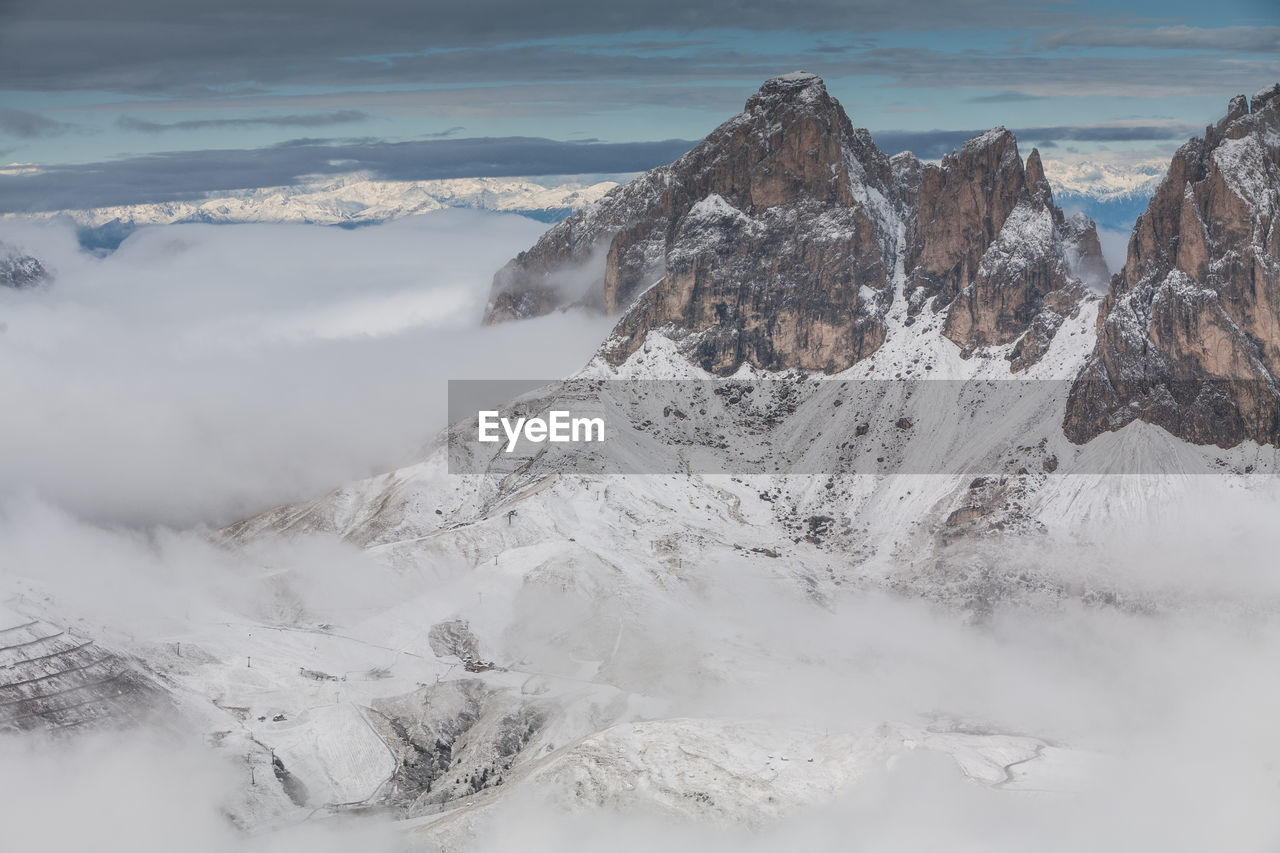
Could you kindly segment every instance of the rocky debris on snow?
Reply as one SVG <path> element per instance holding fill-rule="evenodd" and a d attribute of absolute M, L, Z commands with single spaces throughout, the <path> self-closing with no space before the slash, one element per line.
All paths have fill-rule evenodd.
<path fill-rule="evenodd" d="M 373 799 L 411 816 L 435 811 L 442 805 L 503 784 L 504 777 L 542 727 L 550 711 L 544 702 L 490 688 L 475 678 L 438 683 L 404 696 L 374 702 L 370 719 L 378 733 L 397 758 L 397 769 Z"/>

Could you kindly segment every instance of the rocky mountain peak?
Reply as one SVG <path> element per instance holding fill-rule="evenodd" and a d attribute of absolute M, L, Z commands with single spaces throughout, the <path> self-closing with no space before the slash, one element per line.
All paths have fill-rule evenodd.
<path fill-rule="evenodd" d="M 1025 181 L 1029 194 L 1039 203 L 1046 206 L 1053 205 L 1052 191 L 1046 178 L 1038 149 L 1033 148 L 1026 161 L 1025 168 Z"/>
<path fill-rule="evenodd" d="M 1280 445 L 1280 96 L 1280 86 L 1271 86 L 1250 98 L 1246 112 L 1244 95 L 1232 99 L 1223 118 L 1177 151 L 1167 174 L 1132 231 L 1125 268 L 1114 278 L 1103 306 L 1096 350 L 1073 387 L 1065 424 L 1067 436 L 1078 443 L 1141 418 L 1189 441 L 1230 447 L 1247 440 Z"/>
<path fill-rule="evenodd" d="M 895 297 L 895 269 L 904 270 L 909 313 L 916 316 L 931 298 L 933 311 L 950 311 L 943 332 L 967 352 L 1024 341 L 1010 357 L 1016 370 L 1034 363 L 1085 293 L 1080 271 L 1103 266 L 1092 223 L 1068 225 L 1054 201 L 1037 151 L 1024 167 L 1014 134 L 1001 126 L 973 138 L 934 166 L 905 153 L 889 160 L 865 130 L 856 128 L 817 75 L 795 72 L 768 80 L 747 99 L 743 112 L 727 121 L 675 163 L 653 170 L 554 228 L 496 275 L 487 321 L 533 316 L 579 300 L 622 318 L 602 353 L 610 362 L 623 362 L 660 328 L 691 361 L 714 373 L 733 373 L 744 363 L 765 369 L 843 370 L 872 353 L 885 341 L 887 312 Z"/>
<path fill-rule="evenodd" d="M 39 259 L 26 254 L 18 249 L 0 243 L 0 286 L 18 289 L 31 288 L 45 283 L 50 280 L 50 275 Z"/>
<path fill-rule="evenodd" d="M 530 250 L 518 256 L 496 275 L 486 318 L 488 323 L 539 315 L 578 301 L 611 313 L 622 313 L 638 294 L 663 275 L 669 242 L 675 238 L 681 221 L 698 202 L 714 194 L 751 215 L 775 207 L 802 203 L 858 205 L 870 195 L 890 195 L 895 181 L 887 158 L 877 149 L 866 130 L 854 130 L 839 102 L 828 94 L 821 78 L 804 71 L 770 79 L 747 100 L 744 111 L 721 125 L 677 162 L 651 171 L 549 230 Z"/>
<path fill-rule="evenodd" d="M 809 72 L 799 70 L 771 78 L 765 81 L 757 92 L 750 97 L 745 105 L 747 112 L 780 102 L 804 102 L 815 103 L 824 102 L 828 105 L 832 100 L 828 94 L 823 80 L 817 75 Z"/>
<path fill-rule="evenodd" d="M 1280 83 L 1275 83 L 1258 91 L 1251 99 L 1249 108 L 1252 113 L 1258 113 L 1267 105 L 1273 103 L 1280 98 Z M 1243 98 L 1242 95 L 1237 98 Z"/>
<path fill-rule="evenodd" d="M 984 347 L 1014 345 L 1007 355 L 1015 372 L 1031 366 L 1044 354 L 1065 318 L 1075 315 L 1092 279 L 1104 280 L 1106 272 L 1095 228 L 1091 221 L 1068 223 L 1054 201 L 1038 150 L 1033 150 L 1023 166 L 1014 134 L 999 126 L 966 142 L 959 150 L 944 157 L 940 165 L 923 167 L 915 204 L 915 228 L 908 255 L 907 306 L 913 318 L 931 304 L 934 310 L 947 310 L 942 332 L 969 355 Z"/>
<path fill-rule="evenodd" d="M 917 238 L 908 257 L 909 278 L 907 292 L 912 313 L 918 313 L 927 298 L 940 297 L 938 308 L 949 304 L 976 274 L 977 266 L 1022 193 L 1027 180 L 1014 135 L 1000 126 L 965 142 L 961 149 L 944 156 L 940 165 L 924 165 L 917 196 Z"/>

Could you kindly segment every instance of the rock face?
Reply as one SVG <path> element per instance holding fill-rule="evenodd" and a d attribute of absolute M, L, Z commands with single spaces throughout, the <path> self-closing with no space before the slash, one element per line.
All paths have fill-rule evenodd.
<path fill-rule="evenodd" d="M 1023 169 L 1012 133 L 997 129 L 967 142 L 961 152 L 925 169 L 920 190 L 918 238 L 919 260 L 908 281 L 909 311 L 918 312 L 928 297 L 935 297 L 935 306 L 951 302 L 943 333 L 970 354 L 979 347 L 1017 345 L 1007 354 L 1015 372 L 1034 364 L 1043 355 L 1066 316 L 1074 316 L 1090 282 L 1102 286 L 1107 274 L 1094 224 L 1083 216 L 1068 221 L 1054 204 L 1038 151 L 1033 149 Z"/>
<path fill-rule="evenodd" d="M 50 276 L 39 260 L 4 244 L 0 242 L 0 286 L 21 289 L 38 286 L 49 280 Z"/>
<path fill-rule="evenodd" d="M 863 129 L 856 129 L 817 76 L 799 72 L 768 80 L 738 114 L 678 161 L 649 173 L 552 229 L 496 275 L 487 322 L 534 316 L 578 300 L 623 316 L 601 354 L 616 365 L 631 356 L 655 329 L 676 341 L 683 355 L 710 372 L 729 375 L 744 363 L 764 369 L 843 370 L 874 352 L 885 340 L 887 315 L 902 275 L 912 317 L 934 296 L 933 310 L 952 309 L 945 333 L 965 350 L 1019 343 L 1009 356 L 1016 370 L 1035 362 L 1086 291 L 1081 278 L 1106 278 L 1092 222 L 1067 222 L 1055 206 L 1035 151 L 1024 169 L 1013 135 L 1001 127 L 972 140 L 938 166 L 923 165 L 910 153 L 887 159 Z"/>
<path fill-rule="evenodd" d="M 1250 103 L 1241 95 L 1231 100 L 1225 117 L 1179 149 L 1147 209 L 1135 224 L 1124 269 L 1114 277 L 1100 315 L 1097 348 L 1072 388 L 1065 423 L 1066 435 L 1077 444 L 1141 418 L 1191 442 L 1231 447 L 1246 439 L 1280 445 L 1280 205 L 1280 88 L 1279 84 L 1256 94 Z"/>
<path fill-rule="evenodd" d="M 487 322 L 533 316 L 580 298 L 615 315 L 630 307 L 639 293 L 671 271 L 684 282 L 706 288 L 714 256 L 743 255 L 753 247 L 773 256 L 766 263 L 786 264 L 785 253 L 803 239 L 808 257 L 797 264 L 820 264 L 852 249 L 863 268 L 875 268 L 868 285 L 884 287 L 886 258 L 865 259 L 868 251 L 881 256 L 890 236 L 877 231 L 884 217 L 866 205 L 886 205 L 893 182 L 888 160 L 876 148 L 865 130 L 856 130 L 818 77 L 800 72 L 770 80 L 749 100 L 743 113 L 722 125 L 679 161 L 650 172 L 556 226 L 496 275 Z M 857 314 L 857 284 L 849 283 L 849 292 L 832 295 L 844 314 Z M 766 229 L 752 225 L 758 219 L 769 226 L 769 245 L 730 247 L 727 242 L 762 235 Z M 807 230 L 826 225 L 827 239 L 806 240 Z M 814 222 L 822 213 L 836 209 L 839 221 Z M 823 326 L 812 334 L 820 339 L 840 334 Z M 846 343 L 857 334 L 843 327 Z M 730 271 L 711 276 L 724 283 Z M 841 274 L 833 269 L 826 277 L 830 281 Z M 851 321 L 830 321 L 847 328 Z"/>
<path fill-rule="evenodd" d="M 874 351 L 885 340 L 883 318 L 892 297 L 891 275 L 899 248 L 896 224 L 904 212 L 889 160 L 875 146 L 865 130 L 857 130 L 817 76 L 797 73 L 767 81 L 741 114 L 720 127 L 708 139 L 671 167 L 671 192 L 680 200 L 659 218 L 669 225 L 657 232 L 647 223 L 620 233 L 611 246 L 604 287 L 606 308 L 626 308 L 639 286 L 657 280 L 624 315 L 604 352 L 609 361 L 620 362 L 642 345 L 649 330 L 663 327 L 691 360 L 713 373 L 731 373 L 744 362 L 766 369 L 796 368 L 839 371 Z M 639 276 L 642 263 L 625 260 L 634 254 L 661 259 Z"/>

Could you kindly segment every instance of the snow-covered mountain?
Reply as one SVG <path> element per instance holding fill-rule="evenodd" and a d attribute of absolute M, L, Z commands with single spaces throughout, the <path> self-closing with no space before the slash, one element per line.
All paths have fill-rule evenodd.
<path fill-rule="evenodd" d="M 768 83 L 753 105 L 775 97 L 790 114 L 758 163 L 769 201 L 728 161 L 738 192 L 676 203 L 678 163 L 557 227 L 497 278 L 495 289 L 553 284 L 549 259 L 563 252 L 577 277 L 624 293 L 626 251 L 614 233 L 640 247 L 636 264 L 664 258 L 647 287 L 632 288 L 615 334 L 573 383 L 532 392 L 512 404 L 522 414 L 601 403 L 636 427 L 611 443 L 565 456 L 536 447 L 513 458 L 472 440 L 475 421 L 460 422 L 419 464 L 242 522 L 224 532 L 230 543 L 314 531 L 337 534 L 409 573 L 454 572 L 476 600 L 433 617 L 439 630 L 463 638 L 434 652 L 482 671 L 472 686 L 432 686 L 392 704 L 413 719 L 417 734 L 384 735 L 404 763 L 395 775 L 397 801 L 421 838 L 448 846 L 477 829 L 514 789 L 570 809 L 626 807 L 764 825 L 802 803 L 823 802 L 870 767 L 921 743 L 947 754 L 972 781 L 1002 786 L 1024 774 L 1044 791 L 1071 787 L 1062 767 L 1088 765 L 1097 745 L 1056 730 L 1020 731 L 1004 711 L 994 711 L 980 732 L 897 720 L 823 734 L 763 712 L 766 680 L 816 657 L 828 677 L 859 679 L 849 662 L 803 639 L 798 656 L 734 622 L 719 632 L 717 590 L 751 581 L 781 601 L 792 595 L 837 612 L 873 590 L 931 600 L 983 620 L 1013 601 L 1052 611 L 1063 601 L 1092 602 L 1150 614 L 1210 606 L 1238 614 L 1276 602 L 1235 599 L 1223 590 L 1134 572 L 1107 532 L 1147 524 L 1197 502 L 1273 501 L 1278 448 L 1245 439 L 1229 450 L 1185 441 L 1140 420 L 1077 445 L 1064 434 L 1069 389 L 1095 350 L 1099 301 L 1078 289 L 1056 304 L 1043 297 L 1044 269 L 1080 270 L 1076 234 L 1054 208 L 1038 162 L 1024 164 L 1007 132 L 988 133 L 928 174 L 918 163 L 850 154 L 857 140 L 810 78 L 795 75 Z M 757 263 L 774 241 L 825 270 L 823 247 L 861 229 L 869 235 L 851 269 L 873 282 L 857 293 L 877 331 L 838 362 L 804 360 L 832 339 L 800 269 Z M 736 718 L 677 708 L 669 679 L 743 686 Z M 797 463 L 791 473 L 746 472 L 744 446 Z M 675 447 L 677 460 L 667 473 L 611 474 Z M 696 660 L 672 660 L 659 637 L 685 631 Z M 575 241 L 603 218 L 613 245 L 603 254 Z M 823 212 L 826 180 L 835 198 L 866 218 L 845 222 Z M 775 287 L 791 296 L 770 316 L 750 293 Z M 815 163 L 808 184 L 802 164 L 827 142 L 841 170 Z M 720 388 L 691 399 L 672 378 Z M 713 175 L 706 149 L 693 159 L 692 175 Z M 873 458 L 894 474 L 866 475 L 860 459 Z M 613 708 L 602 720 L 586 721 L 585 708 Z M 749 287 L 718 289 L 724 272 Z M 707 293 L 728 310 L 702 310 Z M 782 764 L 787 754 L 805 756 L 799 769 Z M 770 768 L 762 786 L 747 766 Z M 604 399 L 613 383 L 623 383 L 623 397 Z M 449 453 L 464 447 L 465 475 Z M 1034 337 L 1036 358 L 1017 360 Z M 770 153 L 799 158 L 789 169 Z M 533 268 L 532 284 L 511 273 Z M 957 331 L 956 310 L 973 321 Z M 800 319 L 770 324 L 786 310 Z"/>
<path fill-rule="evenodd" d="M 1131 162 L 1105 159 L 1104 153 L 1087 156 L 1082 155 L 1068 156 L 1046 156 L 1044 160 L 1046 173 L 1057 198 L 1088 199 L 1101 202 L 1122 200 L 1144 195 L 1149 197 L 1165 174 L 1168 164 L 1166 160 L 1154 158 Z"/>
<path fill-rule="evenodd" d="M 1201 506 L 1275 507 L 1280 434 L 1167 432 L 1159 405 L 1108 419 L 1133 377 L 1159 380 L 1171 344 L 1211 368 L 1234 362 L 1269 371 L 1280 336 L 1274 281 L 1277 88 L 1232 109 L 1211 140 L 1190 143 L 1163 183 L 1105 302 L 1084 287 L 1101 262 L 1091 223 L 1064 216 L 1035 151 L 1024 160 L 1011 133 L 997 127 L 935 166 L 879 152 L 813 75 L 798 73 L 767 81 L 744 109 L 678 162 L 643 176 L 555 227 L 495 277 L 490 321 L 513 321 L 585 300 L 620 317 L 614 332 L 573 380 L 536 389 L 502 407 L 512 413 L 607 409 L 632 427 L 601 443 L 554 454 L 538 444 L 515 453 L 476 440 L 476 419 L 461 418 L 412 465 L 231 525 L 217 541 L 265 568 L 265 543 L 317 533 L 340 537 L 419 589 L 333 619 L 295 593 L 303 570 L 263 570 L 263 602 L 254 615 L 216 613 L 128 651 L 163 678 L 215 750 L 258 771 L 229 812 L 251 827 L 371 808 L 392 814 L 422 849 L 453 849 L 501 825 L 503 809 L 637 814 L 759 828 L 832 802 L 875 774 L 924 752 L 991 796 L 1060 796 L 1107 779 L 1117 741 L 1051 712 L 1091 697 L 1053 692 L 1063 671 L 1109 672 L 1126 649 L 1109 631 L 1129 612 L 1144 622 L 1187 611 L 1261 627 L 1276 610 L 1276 587 L 1236 589 L 1176 569 L 1187 543 L 1142 542 L 1138 561 L 1117 536 Z M 1016 638 L 1075 632 L 1055 617 L 1101 607 L 1100 641 L 1083 662 L 1044 661 L 1054 642 L 1024 647 Z M 1082 371 L 1110 370 L 1111 395 L 1086 436 L 1064 432 Z M 1172 339 L 1158 317 L 1197 299 L 1243 320 Z M 1157 711 L 1135 714 L 1124 734 L 1154 725 L 1169 709 L 1161 692 Z M 1194 425 L 1235 424 L 1228 409 L 1200 407 Z M 1090 715 L 1119 702 L 1115 690 L 1099 689 Z M 1238 286 L 1247 272 L 1268 285 L 1251 292 Z M 1223 375 L 1203 370 L 1175 377 L 1193 383 Z M 1168 239 L 1193 225 L 1203 241 Z M 1003 634 L 1020 612 L 1032 628 Z"/>
<path fill-rule="evenodd" d="M 18 289 L 33 287 L 46 282 L 50 279 L 50 274 L 40 260 L 4 243 L 0 243 L 0 286 Z"/>
<path fill-rule="evenodd" d="M 1165 159 L 1153 158 L 1130 162 L 1108 159 L 1104 155 L 1095 154 L 1088 157 L 1045 157 L 1045 168 L 1057 202 L 1066 210 L 1081 212 L 1095 220 L 1100 228 L 1128 233 L 1164 176 L 1168 163 Z"/>
<path fill-rule="evenodd" d="M 79 228 L 82 243 L 89 248 L 113 248 L 131 232 L 140 226 L 194 222 L 222 224 L 237 223 L 295 223 L 349 226 L 368 225 L 449 207 L 465 207 L 517 213 L 552 222 L 596 200 L 618 185 L 612 181 L 555 183 L 550 185 L 523 178 L 475 178 L 420 181 L 381 181 L 359 173 L 338 177 L 305 181 L 289 186 L 262 188 L 212 194 L 202 199 L 58 211 L 39 214 L 21 214 L 23 218 L 69 217 Z"/>

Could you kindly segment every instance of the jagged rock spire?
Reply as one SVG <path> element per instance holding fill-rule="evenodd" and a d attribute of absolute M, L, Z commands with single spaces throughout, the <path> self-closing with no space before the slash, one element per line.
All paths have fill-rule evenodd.
<path fill-rule="evenodd" d="M 1064 427 L 1069 438 L 1080 443 L 1141 418 L 1193 442 L 1232 446 L 1249 438 L 1263 444 L 1280 442 L 1280 87 L 1265 88 L 1248 101 L 1241 95 L 1232 99 L 1222 120 L 1178 149 L 1166 175 L 1133 230 L 1124 269 L 1114 278 L 1102 310 L 1096 350 L 1072 389 Z"/>
<path fill-rule="evenodd" d="M 967 352 L 1028 338 L 1011 357 L 1016 370 L 1034 363 L 1085 292 L 1072 259 L 1102 260 L 1092 224 L 1068 226 L 1053 201 L 1037 151 L 1024 169 L 1013 133 L 1001 127 L 977 136 L 934 167 L 905 154 L 891 162 L 875 145 L 867 131 L 856 128 L 817 75 L 795 72 L 767 80 L 746 102 L 744 109 L 673 164 L 652 171 L 554 228 L 496 275 L 488 322 L 546 313 L 576 298 L 622 318 L 602 354 L 617 364 L 635 352 L 656 328 L 676 337 L 685 356 L 711 372 L 730 373 L 745 363 L 768 369 L 843 370 L 878 349 L 885 337 L 887 312 L 894 298 L 893 270 L 905 269 L 910 312 L 916 315 L 933 296 L 932 310 L 951 310 L 944 332 Z"/>
<path fill-rule="evenodd" d="M 831 97 L 820 77 L 802 71 L 769 79 L 747 101 L 743 112 L 726 122 L 675 163 L 651 171 L 549 230 L 530 251 L 522 253 L 496 275 L 486 321 L 495 322 L 546 313 L 579 298 L 610 313 L 622 313 L 664 270 L 666 243 L 673 236 L 678 222 L 695 204 L 714 193 L 739 209 L 752 212 L 801 201 L 853 205 L 866 187 L 882 195 L 893 191 L 892 170 L 865 130 L 855 130 L 837 100 Z"/>

